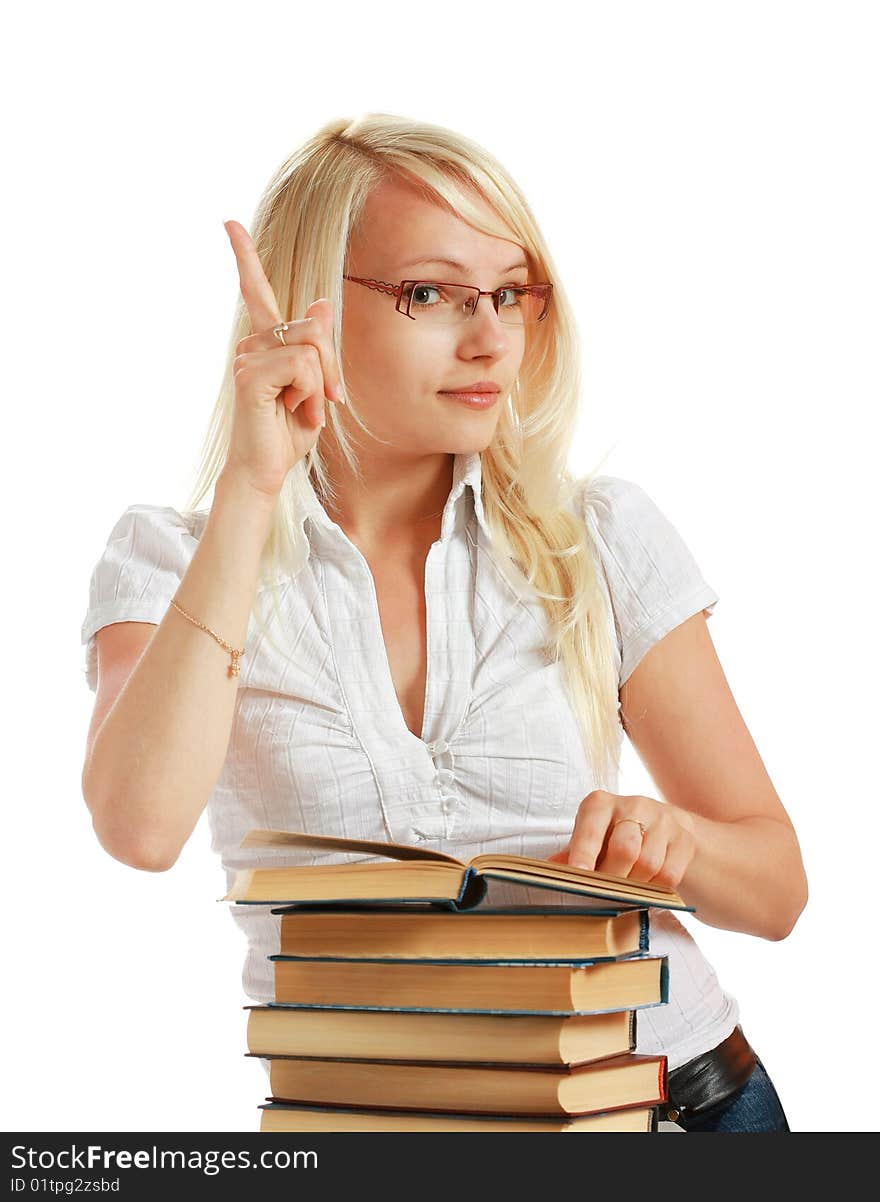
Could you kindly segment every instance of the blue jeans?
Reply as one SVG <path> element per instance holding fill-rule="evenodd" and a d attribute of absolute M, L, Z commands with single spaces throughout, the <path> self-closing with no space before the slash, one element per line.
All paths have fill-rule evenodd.
<path fill-rule="evenodd" d="M 790 1128 L 775 1088 L 759 1057 L 751 1076 L 746 1085 L 719 1109 L 705 1115 L 681 1116 L 675 1121 L 687 1132 L 748 1133 L 763 1132 L 789 1132 Z"/>

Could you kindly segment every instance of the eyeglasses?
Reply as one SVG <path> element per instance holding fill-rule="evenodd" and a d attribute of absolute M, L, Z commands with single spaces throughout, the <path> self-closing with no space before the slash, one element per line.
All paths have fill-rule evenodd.
<path fill-rule="evenodd" d="M 381 281 L 344 275 L 344 279 L 396 297 L 396 311 L 424 324 L 435 325 L 457 325 L 468 320 L 473 316 L 481 296 L 490 296 L 497 315 L 503 323 L 518 326 L 532 325 L 545 319 L 549 309 L 553 286 L 549 284 L 507 286 L 491 291 L 481 290 L 477 287 L 433 281 L 405 280 L 396 285 Z"/>

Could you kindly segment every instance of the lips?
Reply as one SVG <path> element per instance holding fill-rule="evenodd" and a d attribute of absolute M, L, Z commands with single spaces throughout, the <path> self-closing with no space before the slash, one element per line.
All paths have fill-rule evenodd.
<path fill-rule="evenodd" d="M 475 410 L 494 410 L 497 406 L 500 399 L 500 390 L 495 390 L 479 392 L 441 392 L 437 395 L 442 395 L 462 406 Z"/>
<path fill-rule="evenodd" d="M 479 381 L 472 384 L 465 385 L 446 390 L 440 390 L 445 393 L 457 395 L 481 393 L 496 393 L 500 392 L 500 386 L 490 381 Z"/>

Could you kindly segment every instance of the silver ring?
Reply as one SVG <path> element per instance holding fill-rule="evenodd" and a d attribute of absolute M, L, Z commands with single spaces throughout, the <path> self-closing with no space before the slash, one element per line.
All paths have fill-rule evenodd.
<path fill-rule="evenodd" d="M 287 346 L 283 334 L 290 329 L 287 322 L 282 322 L 274 327 L 273 328 L 272 333 L 276 336 L 282 345 Z"/>
<path fill-rule="evenodd" d="M 616 821 L 613 825 L 612 829 L 623 822 L 636 822 L 640 829 L 642 837 L 644 838 L 647 832 L 646 826 L 639 820 L 632 818 L 624 818 Z"/>

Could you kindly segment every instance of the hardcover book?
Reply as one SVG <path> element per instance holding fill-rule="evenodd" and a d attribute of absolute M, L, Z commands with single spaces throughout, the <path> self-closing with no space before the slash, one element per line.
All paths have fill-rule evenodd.
<path fill-rule="evenodd" d="M 351 1008 L 543 1014 L 593 1013 L 663 1004 L 668 1001 L 668 957 L 639 954 L 616 960 L 552 963 L 486 962 L 480 963 L 339 961 L 269 955 L 275 970 L 275 1003 Z"/>
<path fill-rule="evenodd" d="M 506 1063 L 511 1064 L 576 1065 L 636 1050 L 636 1010 L 622 1010 L 582 1016 L 504 1015 L 303 1008 L 250 1005 L 247 1029 L 248 1056 L 329 1057 L 363 1059 Z"/>
<path fill-rule="evenodd" d="M 626 1107 L 645 1107 L 659 1104 L 666 1099 L 667 1078 L 666 1057 L 631 1053 L 582 1066 L 512 1066 L 427 1063 L 269 1056 L 272 1100 L 376 1108 L 554 1117 L 582 1115 Z"/>
<path fill-rule="evenodd" d="M 253 829 L 243 839 L 240 847 L 288 848 L 299 847 L 357 853 L 364 857 L 391 857 L 387 862 L 365 858 L 356 862 L 237 869 L 231 890 L 219 900 L 261 904 L 299 902 L 436 902 L 456 911 L 476 907 L 485 896 L 489 878 L 580 895 L 605 907 L 610 900 L 619 908 L 642 908 L 649 906 L 694 912 L 674 890 L 570 865 L 513 855 L 486 853 L 464 862 L 446 854 L 414 846 L 269 829 Z"/>
<path fill-rule="evenodd" d="M 572 1118 L 461 1114 L 323 1106 L 280 1102 L 270 1099 L 258 1108 L 262 1111 L 260 1132 L 367 1131 L 506 1132 L 585 1133 L 592 1132 L 657 1132 L 659 1119 L 657 1108 L 629 1108 Z"/>
<path fill-rule="evenodd" d="M 405 906 L 305 906 L 272 909 L 271 913 L 280 915 L 280 954 L 288 956 L 334 959 L 410 961 L 544 961 L 613 959 L 649 950 L 649 917 L 647 908 L 586 913 L 570 907 L 480 908 L 456 912 L 432 906 Z"/>

